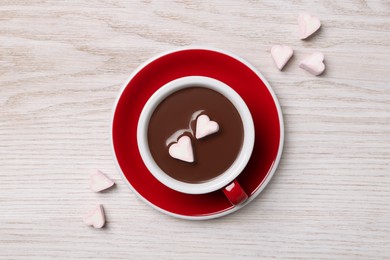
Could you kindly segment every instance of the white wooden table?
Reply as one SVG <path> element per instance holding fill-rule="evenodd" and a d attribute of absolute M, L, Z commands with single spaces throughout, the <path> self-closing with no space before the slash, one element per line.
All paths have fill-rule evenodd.
<path fill-rule="evenodd" d="M 235 259 L 246 257 L 256 259 L 282 258 L 331 259 L 390 259 L 390 4 L 388 0 L 304 1 L 206 1 L 89 1 L 1 0 L 0 5 L 0 259 L 139 259 L 148 257 L 154 259 Z M 151 56 L 171 48 L 195 44 L 221 48 L 240 55 L 262 71 L 273 87 L 283 108 L 286 130 L 285 148 L 281 163 L 272 181 L 263 193 L 244 209 L 221 219 L 197 222 L 186 221 L 163 215 L 142 202 L 127 187 L 116 170 L 111 154 L 109 136 L 112 107 L 121 85 L 136 67 Z M 322 20 L 323 28 L 309 41 L 298 41 L 296 17 L 302 11 L 312 12 Z M 322 77 L 315 77 L 298 68 L 298 61 L 313 51 L 322 51 L 326 57 L 327 71 Z M 88 188 L 88 174 L 95 169 L 101 169 L 117 182 L 116 188 L 101 194 L 91 193 Z M 268 51 L 273 44 L 286 44 L 294 47 L 296 55 L 283 72 L 277 71 Z M 106 229 L 96 230 L 83 225 L 82 218 L 90 206 L 99 202 L 104 204 L 108 220 Z"/>

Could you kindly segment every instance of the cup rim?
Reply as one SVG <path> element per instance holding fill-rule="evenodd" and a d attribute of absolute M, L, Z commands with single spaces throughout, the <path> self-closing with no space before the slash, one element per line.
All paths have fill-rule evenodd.
<path fill-rule="evenodd" d="M 187 76 L 170 81 L 156 91 L 149 99 L 144 106 L 140 115 L 137 127 L 137 142 L 140 154 L 143 161 L 150 172 L 156 179 L 166 186 L 177 191 L 190 194 L 202 194 L 212 192 L 220 189 L 224 187 L 234 180 L 243 170 L 247 164 L 252 154 L 255 136 L 254 131 L 254 123 L 250 112 L 246 104 L 239 94 L 229 86 L 218 80 L 209 77 L 199 76 Z M 203 183 L 188 183 L 177 180 L 171 177 L 158 167 L 151 154 L 149 148 L 147 134 L 147 130 L 151 116 L 156 108 L 166 97 L 179 90 L 194 86 L 208 88 L 218 92 L 225 96 L 234 106 L 240 115 L 243 124 L 244 134 L 242 146 L 240 151 L 237 157 L 231 166 L 223 173 L 211 180 Z"/>

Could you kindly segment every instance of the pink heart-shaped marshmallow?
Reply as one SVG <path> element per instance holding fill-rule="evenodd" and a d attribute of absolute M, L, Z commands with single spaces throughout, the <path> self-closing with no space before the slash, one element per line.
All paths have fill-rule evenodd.
<path fill-rule="evenodd" d="M 201 115 L 197 118 L 196 127 L 196 138 L 199 139 L 200 139 L 207 136 L 217 132 L 219 131 L 219 126 L 217 122 L 213 121 L 211 121 L 209 117 L 206 115 Z"/>
<path fill-rule="evenodd" d="M 300 62 L 299 67 L 309 72 L 314 75 L 320 75 L 325 69 L 324 59 L 324 55 L 320 52 L 315 52 Z"/>
<path fill-rule="evenodd" d="M 274 45 L 271 49 L 271 55 L 275 63 L 275 64 L 279 70 L 282 70 L 283 68 L 293 55 L 293 49 L 289 46 Z"/>
<path fill-rule="evenodd" d="M 95 228 L 101 228 L 104 226 L 105 222 L 105 216 L 103 206 L 99 204 L 99 205 L 96 206 L 89 212 L 87 214 L 84 218 L 84 223 Z"/>
<path fill-rule="evenodd" d="M 169 155 L 174 158 L 183 161 L 191 163 L 194 162 L 194 158 L 191 140 L 192 139 L 188 136 L 183 136 L 178 139 L 177 143 L 170 145 L 169 150 Z"/>
<path fill-rule="evenodd" d="M 298 18 L 299 30 L 299 35 L 300 39 L 305 39 L 312 35 L 314 33 L 321 27 L 321 23 L 319 19 L 316 17 L 310 14 L 306 13 L 301 13 Z"/>
<path fill-rule="evenodd" d="M 101 172 L 102 171 L 97 170 L 97 171 L 91 174 L 90 177 L 90 189 L 95 192 L 99 192 L 107 189 L 113 186 L 114 184 L 115 183 Z"/>

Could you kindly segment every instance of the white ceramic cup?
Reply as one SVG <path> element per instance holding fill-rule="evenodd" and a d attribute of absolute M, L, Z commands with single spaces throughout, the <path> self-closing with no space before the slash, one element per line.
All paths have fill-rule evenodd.
<path fill-rule="evenodd" d="M 211 192 L 222 189 L 228 198 L 235 204 L 243 202 L 248 196 L 239 193 L 245 193 L 235 179 L 243 170 L 247 164 L 251 156 L 254 144 L 254 126 L 251 114 L 247 106 L 241 97 L 230 87 L 222 82 L 212 78 L 200 76 L 191 76 L 176 79 L 159 88 L 150 98 L 145 105 L 140 116 L 137 129 L 137 141 L 141 157 L 146 166 L 152 175 L 159 181 L 171 189 L 181 192 L 191 194 L 202 194 Z M 239 113 L 243 124 L 244 135 L 242 147 L 236 159 L 233 163 L 226 171 L 210 181 L 195 184 L 183 182 L 172 178 L 161 170 L 154 160 L 150 152 L 147 135 L 149 122 L 151 116 L 156 108 L 166 97 L 179 90 L 193 86 L 208 88 L 218 92 L 225 96 L 235 107 Z"/>

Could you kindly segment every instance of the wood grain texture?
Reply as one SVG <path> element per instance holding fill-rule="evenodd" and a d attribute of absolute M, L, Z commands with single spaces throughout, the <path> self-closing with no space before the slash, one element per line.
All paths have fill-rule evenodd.
<path fill-rule="evenodd" d="M 89 1 L 1 0 L 0 8 L 0 259 L 143 259 L 240 259 L 390 259 L 390 2 L 385 0 L 263 1 L 238 0 L 220 1 L 195 0 L 169 1 Z M 121 85 L 136 67 L 151 56 L 171 48 L 191 44 L 198 44 L 226 49 L 245 58 L 261 71 L 271 83 L 282 105 L 286 128 L 285 150 L 279 167 L 272 181 L 262 194 L 244 209 L 221 219 L 198 222 L 184 221 L 163 215 L 141 202 L 126 186 L 117 172 L 110 151 L 109 130 L 112 107 Z M 300 41 L 297 36 L 297 17 L 300 11 L 308 11 L 317 15 L 323 23 L 322 29 L 308 41 Z M 323 51 L 327 68 L 323 76 L 315 77 L 298 68 L 298 61 L 313 51 Z M 104 203 L 108 221 L 106 229 L 96 230 L 84 226 L 82 219 L 89 206 L 98 202 Z M 101 194 L 94 194 L 88 190 L 88 174 L 95 169 L 101 169 L 117 182 L 116 188 Z M 273 44 L 286 44 L 294 47 L 295 55 L 283 72 L 278 72 L 268 52 Z"/>

